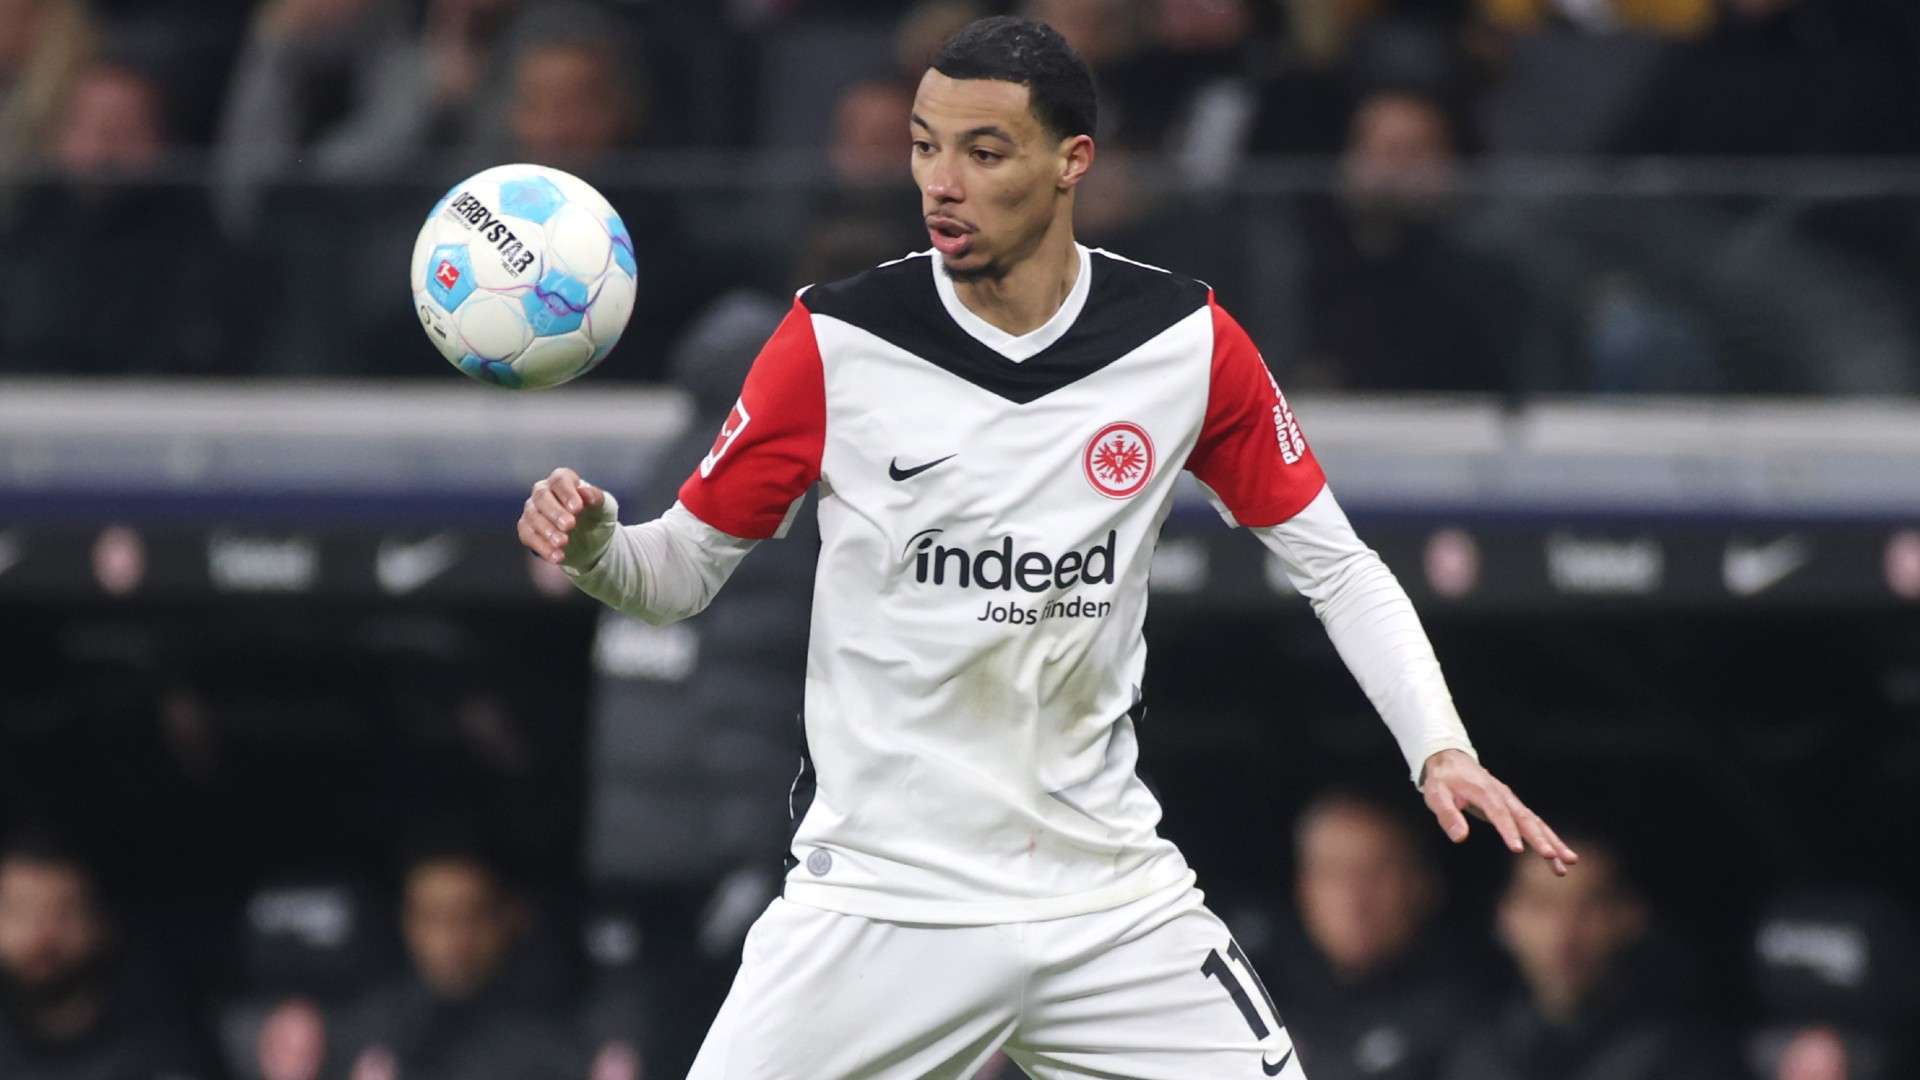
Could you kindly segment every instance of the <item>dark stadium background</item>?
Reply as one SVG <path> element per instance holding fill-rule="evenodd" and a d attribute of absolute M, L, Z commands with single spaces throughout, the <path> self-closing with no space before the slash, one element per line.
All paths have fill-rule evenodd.
<path fill-rule="evenodd" d="M 621 494 L 629 522 L 661 510 L 726 408 L 766 308 L 798 286 L 921 247 L 898 120 L 930 41 L 963 14 L 1013 5 L 787 0 L 471 5 L 448 0 L 307 0 L 347 21 L 298 48 L 275 36 L 273 5 L 231 0 L 0 0 L 0 831 L 49 830 L 87 858 L 126 929 L 118 961 L 134 991 L 201 1047 L 205 1075 L 257 1076 L 248 1027 L 274 1001 L 301 994 L 344 1003 L 406 970 L 392 914 L 408 837 L 451 820 L 498 855 L 539 913 L 518 960 L 533 1005 L 605 1042 L 635 1040 L 650 1076 L 678 1075 L 731 973 L 744 909 L 779 862 L 807 590 L 805 536 L 692 625 L 727 666 L 718 691 L 680 687 L 685 639 L 633 637 L 529 566 L 511 533 L 527 485 L 565 463 Z M 1897 1049 L 1920 1020 L 1920 967 L 1907 966 L 1920 887 L 1920 11 L 1901 0 L 1436 0 L 1063 0 L 1025 5 L 1076 36 L 1102 80 L 1101 180 L 1083 193 L 1082 238 L 1208 280 L 1259 341 L 1357 524 L 1414 595 L 1482 757 L 1550 820 L 1580 823 L 1625 851 L 1657 914 L 1665 980 L 1694 1029 L 1772 1080 L 1763 1035 L 1813 1025 Z M 1257 955 L 1292 919 L 1295 816 L 1317 792 L 1353 785 L 1418 808 L 1397 753 L 1303 603 L 1189 490 L 1172 517 L 1156 572 L 1142 765 L 1212 900 Z M 578 171 L 621 209 L 639 247 L 643 296 L 624 341 L 601 370 L 557 392 L 514 396 L 463 380 L 424 341 L 400 288 L 418 220 L 448 186 L 483 165 L 529 157 Z M 1441 857 L 1449 898 L 1427 933 L 1466 944 L 1503 994 L 1516 984 L 1489 931 L 1508 860 L 1485 835 Z M 1756 948 L 1784 896 L 1809 889 L 1802 924 L 1865 935 L 1875 973 L 1866 988 L 1829 986 Z M 339 966 L 277 939 L 259 913 L 286 890 L 362 920 Z M 579 59 L 585 99 L 530 104 L 516 65 L 543 48 Z M 426 109 L 375 69 L 440 71 L 462 48 L 470 71 L 451 105 Z M 418 581 L 381 569 L 392 551 L 444 553 Z M 595 797 L 613 791 L 647 811 L 595 822 Z M 352 142 L 353 122 L 413 115 L 415 123 Z M 552 135 L 578 109 L 605 109 L 604 125 Z M 1837 1076 L 1910 1076 L 1894 1057 Z M 1756 581 L 1735 565 L 1770 547 L 1777 559 Z M 1855 895 L 1897 914 L 1858 921 Z"/>

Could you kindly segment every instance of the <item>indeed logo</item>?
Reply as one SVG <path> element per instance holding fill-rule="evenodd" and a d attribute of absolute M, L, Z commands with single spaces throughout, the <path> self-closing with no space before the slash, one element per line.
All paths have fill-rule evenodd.
<path fill-rule="evenodd" d="M 941 545 L 937 539 L 945 530 L 936 527 L 914 534 L 903 551 L 903 558 L 912 560 L 916 582 L 946 585 L 950 581 L 959 587 L 1039 593 L 1084 584 L 1113 584 L 1117 531 L 1110 530 L 1105 540 L 1082 551 L 1069 551 L 1057 557 L 1038 551 L 1016 552 L 1012 537 L 1005 537 L 998 546 L 979 551 Z"/>

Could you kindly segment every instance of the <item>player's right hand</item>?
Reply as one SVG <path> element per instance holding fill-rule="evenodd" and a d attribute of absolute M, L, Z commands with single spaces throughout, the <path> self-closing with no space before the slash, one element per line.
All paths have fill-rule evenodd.
<path fill-rule="evenodd" d="M 610 534 L 611 530 L 604 528 L 615 504 L 607 493 L 582 479 L 574 469 L 561 467 L 534 484 L 518 521 L 517 532 L 522 543 L 539 558 L 557 565 L 567 561 L 570 553 L 577 564 L 584 553 L 577 549 L 603 531 Z"/>

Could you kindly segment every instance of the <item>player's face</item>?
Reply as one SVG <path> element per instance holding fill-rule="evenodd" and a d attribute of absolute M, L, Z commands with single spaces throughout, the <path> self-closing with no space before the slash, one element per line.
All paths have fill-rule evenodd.
<path fill-rule="evenodd" d="M 998 277 L 1033 252 L 1064 210 L 1062 205 L 1092 160 L 1092 141 L 1084 135 L 1062 140 L 1048 133 L 1031 111 L 1027 86 L 985 78 L 958 80 L 929 69 L 919 85 L 910 122 L 911 164 L 930 238 L 951 273 L 960 278 Z"/>

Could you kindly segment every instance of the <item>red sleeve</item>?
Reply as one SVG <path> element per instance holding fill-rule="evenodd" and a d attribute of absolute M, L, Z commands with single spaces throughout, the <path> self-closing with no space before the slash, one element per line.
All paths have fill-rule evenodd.
<path fill-rule="evenodd" d="M 707 455 L 679 490 L 679 500 L 702 521 L 725 533 L 743 539 L 766 539 L 777 535 L 791 507 L 819 478 L 825 434 L 826 418 L 823 366 L 808 311 L 798 299 L 755 359 L 738 399 Z"/>
<path fill-rule="evenodd" d="M 1311 502 L 1325 485 L 1325 477 L 1278 386 L 1250 337 L 1209 293 L 1214 333 L 1208 404 L 1201 434 L 1186 467 L 1213 491 L 1242 526 L 1260 527 L 1284 523 Z"/>

